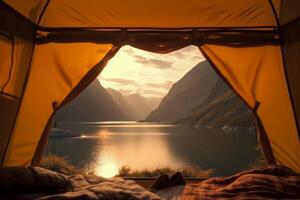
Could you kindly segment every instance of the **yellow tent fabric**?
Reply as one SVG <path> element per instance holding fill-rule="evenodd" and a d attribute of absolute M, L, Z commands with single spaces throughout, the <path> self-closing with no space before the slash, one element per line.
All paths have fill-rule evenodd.
<path fill-rule="evenodd" d="M 89 43 L 81 43 L 79 44 L 58 44 L 36 45 L 34 52 L 30 75 L 28 80 L 26 92 L 25 93 L 21 104 L 16 123 L 6 156 L 5 165 L 9 166 L 20 165 L 29 165 L 43 130 L 44 132 L 45 125 L 55 109 L 64 99 L 78 83 L 84 75 L 98 63 L 111 49 L 113 45 L 96 45 Z"/>
<path fill-rule="evenodd" d="M 225 78 L 248 104 L 253 110 L 258 101 L 259 105 L 257 113 L 261 120 L 267 133 L 275 157 L 278 163 L 282 164 L 286 164 L 295 170 L 300 171 L 300 145 L 297 132 L 296 124 L 294 123 L 293 112 L 291 105 L 284 73 L 284 68 L 282 64 L 281 50 L 279 46 L 268 46 L 245 48 L 236 48 L 212 45 L 202 45 L 201 49 L 213 62 L 221 73 Z"/>
<path fill-rule="evenodd" d="M 25 81 L 25 76 L 29 66 L 30 66 L 30 62 L 31 54 L 33 49 L 33 45 L 32 43 L 25 40 L 18 38 L 14 38 L 13 50 L 7 52 L 12 53 L 14 54 L 12 55 L 13 59 L 11 65 L 9 77 L 7 77 L 7 83 L 3 91 L 6 93 L 20 97 L 24 81 Z M 11 55 L 9 55 L 10 59 Z"/>
<path fill-rule="evenodd" d="M 11 59 L 9 59 L 11 56 L 11 52 L 13 47 L 12 42 L 12 41 L 3 36 L 0 35 L 0 60 L 2 61 L 0 64 L 1 64 L 0 69 L 0 89 L 3 90 L 3 86 L 4 88 L 6 83 L 7 85 L 11 63 Z"/>
<path fill-rule="evenodd" d="M 77 0 L 5 0 L 0 2 L 0 90 L 0 129 L 0 156 L 2 166 L 30 165 L 36 152 L 40 150 L 40 142 L 43 137 L 52 114 L 65 102 L 86 86 L 91 77 L 96 77 L 99 70 L 94 71 L 96 64 L 105 65 L 102 61 L 108 59 L 112 51 L 125 44 L 130 44 L 143 49 L 159 52 L 168 52 L 192 44 L 198 45 L 215 66 L 220 73 L 251 108 L 256 111 L 266 133 L 277 163 L 286 165 L 300 172 L 300 157 L 299 128 L 296 120 L 300 113 L 300 88 L 297 76 L 300 63 L 299 50 L 300 4 L 298 0 L 235 0 L 229 1 L 217 0 L 161 1 L 157 0 L 147 1 L 130 0 L 125 2 L 117 0 L 104 1 L 92 0 L 87 1 Z M 85 79 L 88 73 L 89 79 Z"/>
<path fill-rule="evenodd" d="M 80 0 L 51 0 L 41 21 L 41 26 L 50 27 L 153 27 L 164 28 L 187 27 L 230 27 L 261 26 L 276 26 L 276 21 L 274 18 L 268 1 L 264 0 L 253 0 L 249 1 L 241 0 L 230 0 L 232 1 L 216 0 L 212 1 L 206 0 L 192 0 L 186 1 L 178 0 L 168 1 L 154 0 L 150 1 L 130 0 L 124 2 L 117 0 L 102 1 L 96 0 L 90 0 L 87 2 Z M 37 7 L 39 1 L 30 2 L 11 0 L 4 0 L 9 4 L 17 9 L 25 16 L 31 19 L 30 14 L 30 7 Z"/>
<path fill-rule="evenodd" d="M 12 0 L 5 0 L 5 2 L 15 9 L 19 11 L 18 12 L 25 16 L 30 20 L 35 23 L 38 23 L 39 16 L 40 16 L 42 11 L 46 4 L 47 0 L 28 0 L 24 1 Z"/>
<path fill-rule="evenodd" d="M 300 124 L 300 92 L 299 88 L 300 82 L 299 76 L 300 72 L 300 56 L 299 58 L 300 46 L 299 38 L 300 32 L 300 20 L 298 21 L 290 24 L 286 26 L 282 29 L 282 34 L 286 37 L 283 41 L 283 50 L 285 57 L 285 62 L 286 66 L 290 66 L 285 70 L 288 72 L 286 72 L 290 86 L 291 90 L 291 94 L 293 98 L 294 102 L 295 109 L 297 113 L 298 118 L 298 124 Z"/>
<path fill-rule="evenodd" d="M 30 65 L 30 60 L 33 47 L 32 43 L 16 37 L 12 38 L 5 36 L 0 35 L 0 40 L 0 104 L 1 109 L 0 116 L 1 123 L 0 124 L 0 137 L 1 141 L 0 150 L 0 158 L 3 158 L 5 154 L 16 116 L 24 83 L 26 76 L 28 70 Z"/>
<path fill-rule="evenodd" d="M 242 1 L 238 0 L 232 1 L 227 1 L 219 0 L 209 1 L 189 0 L 188 2 L 180 0 L 166 1 L 155 0 L 149 1 L 130 0 L 123 3 L 117 0 L 104 1 L 90 0 L 88 4 L 79 0 L 56 0 L 51 3 L 41 22 L 41 26 L 54 27 L 141 27 L 186 27 L 216 27 L 221 26 L 225 27 L 230 26 L 272 26 L 276 23 L 270 9 L 267 9 L 269 5 L 267 1 L 256 0 L 248 1 Z"/>

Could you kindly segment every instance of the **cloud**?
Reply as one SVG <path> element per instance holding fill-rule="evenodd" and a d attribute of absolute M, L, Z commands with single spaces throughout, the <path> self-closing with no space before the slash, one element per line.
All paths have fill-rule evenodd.
<path fill-rule="evenodd" d="M 100 79 L 105 81 L 119 84 L 126 85 L 130 85 L 139 86 L 139 84 L 134 80 L 127 79 L 117 78 L 105 78 L 101 77 Z"/>
<path fill-rule="evenodd" d="M 206 59 L 205 58 L 202 54 L 198 55 L 197 56 L 195 55 L 190 58 L 192 60 L 199 61 L 199 62 Z"/>
<path fill-rule="evenodd" d="M 200 51 L 200 50 L 191 46 L 187 47 L 178 51 L 176 51 L 170 54 L 173 56 L 177 58 L 178 59 L 183 59 L 181 60 L 187 59 L 196 60 L 194 61 L 198 60 L 201 61 L 199 60 L 203 60 L 205 59 L 201 52 Z"/>
<path fill-rule="evenodd" d="M 175 83 L 173 82 L 168 80 L 162 83 L 146 83 L 145 86 L 153 88 L 161 88 L 166 90 L 170 89 L 170 87 Z"/>
<path fill-rule="evenodd" d="M 106 67 L 98 78 L 102 82 L 104 87 L 110 87 L 121 91 L 126 94 L 136 93 L 140 90 L 140 94 L 146 96 L 154 96 L 159 97 L 163 96 L 168 92 L 172 85 L 197 64 L 204 59 L 197 47 L 191 46 L 172 52 L 169 54 L 155 54 L 128 46 L 124 46 L 112 60 L 115 62 L 109 62 L 107 67 Z"/>
<path fill-rule="evenodd" d="M 141 88 L 133 89 L 135 90 L 130 89 L 126 89 L 122 88 L 124 89 L 116 89 L 125 96 L 131 95 L 134 94 L 139 94 L 143 96 L 151 97 L 155 97 L 158 98 L 156 97 L 163 98 L 161 97 L 165 96 L 165 92 L 160 92 L 162 91 L 147 89 Z"/>
<path fill-rule="evenodd" d="M 181 52 L 186 53 L 190 53 L 188 54 L 195 53 L 200 53 L 199 49 L 198 48 L 198 47 L 191 45 L 189 46 L 188 46 L 180 50 Z"/>
<path fill-rule="evenodd" d="M 187 55 L 179 51 L 175 51 L 177 52 L 172 52 L 171 55 L 179 59 L 186 59 L 187 57 Z"/>
<path fill-rule="evenodd" d="M 166 61 L 155 59 L 150 59 L 148 60 L 149 62 L 150 64 L 151 62 L 151 66 L 152 64 L 154 68 L 158 68 L 163 69 L 171 68 L 173 64 L 172 62 Z"/>
<path fill-rule="evenodd" d="M 127 46 L 123 48 L 126 48 L 122 50 L 125 52 L 130 56 L 134 56 L 136 54 L 132 48 L 131 47 L 127 47 Z"/>
<path fill-rule="evenodd" d="M 144 57 L 139 55 L 135 55 L 133 56 L 136 62 L 143 64 L 148 64 L 148 60 Z"/>
<path fill-rule="evenodd" d="M 122 94 L 126 96 L 132 94 L 136 92 L 134 90 L 126 89 L 119 89 L 118 91 L 122 93 Z"/>
<path fill-rule="evenodd" d="M 151 67 L 161 69 L 167 69 L 172 67 L 173 63 L 171 62 L 158 59 L 152 58 L 145 58 L 144 56 L 138 55 L 134 55 L 135 62 L 145 65 L 149 67 Z"/>
<path fill-rule="evenodd" d="M 148 89 L 140 88 L 136 90 L 136 92 L 142 94 L 140 95 L 151 96 L 161 97 L 165 95 L 165 92 L 161 92 L 163 91 Z"/>

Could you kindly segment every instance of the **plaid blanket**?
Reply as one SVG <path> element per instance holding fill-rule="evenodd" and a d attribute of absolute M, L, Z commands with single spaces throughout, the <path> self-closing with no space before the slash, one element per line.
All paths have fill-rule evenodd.
<path fill-rule="evenodd" d="M 247 171 L 228 177 L 223 178 L 221 177 L 212 178 L 198 183 L 187 184 L 183 191 L 182 200 L 193 200 L 222 199 L 300 199 L 300 175 L 296 173 L 290 169 L 283 166 L 273 165 L 262 168 Z"/>

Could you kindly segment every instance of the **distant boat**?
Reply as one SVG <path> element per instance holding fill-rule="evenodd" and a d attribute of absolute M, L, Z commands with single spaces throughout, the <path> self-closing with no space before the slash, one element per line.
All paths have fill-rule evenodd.
<path fill-rule="evenodd" d="M 82 137 L 82 135 L 77 133 L 75 133 L 71 131 L 67 130 L 63 130 L 55 128 L 52 128 L 51 130 L 50 137 Z"/>

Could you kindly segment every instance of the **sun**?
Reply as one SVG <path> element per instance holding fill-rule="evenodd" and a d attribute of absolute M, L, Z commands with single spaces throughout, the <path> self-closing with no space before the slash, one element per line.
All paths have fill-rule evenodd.
<path fill-rule="evenodd" d="M 100 165 L 98 169 L 97 167 L 95 174 L 96 172 L 96 175 L 106 178 L 110 178 L 116 176 L 118 173 L 118 167 L 116 163 L 112 161 L 107 161 L 102 164 L 104 165 Z"/>

